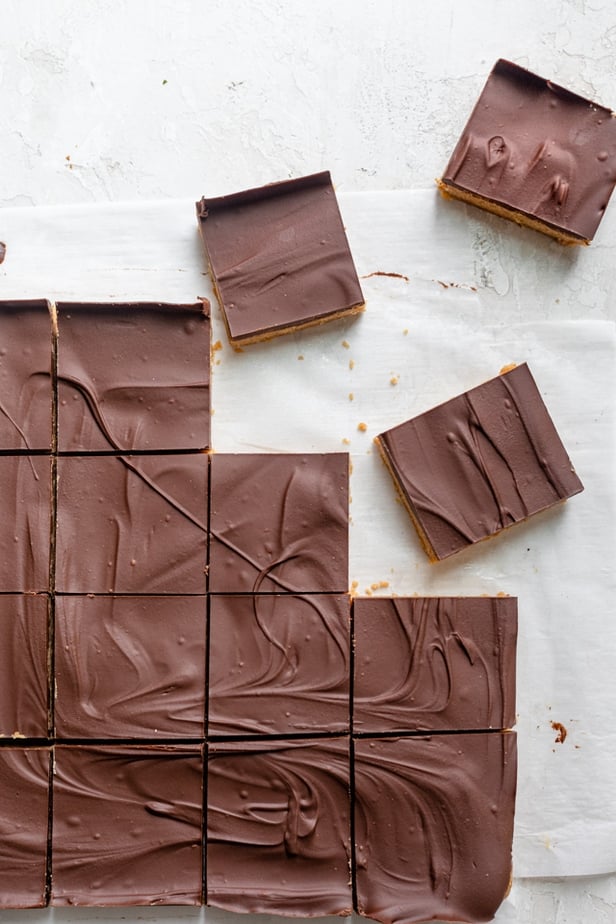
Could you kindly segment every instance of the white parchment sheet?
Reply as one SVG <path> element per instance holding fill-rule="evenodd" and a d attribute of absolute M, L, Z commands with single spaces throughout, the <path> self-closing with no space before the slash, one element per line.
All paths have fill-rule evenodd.
<path fill-rule="evenodd" d="M 220 451 L 351 451 L 351 576 L 360 594 L 383 581 L 388 585 L 371 592 L 385 594 L 511 594 L 519 597 L 518 704 L 519 783 L 514 852 L 515 877 L 581 876 L 616 871 L 616 737 L 613 720 L 616 652 L 615 583 L 615 290 L 616 208 L 609 212 L 592 247 L 567 249 L 537 235 L 457 204 L 443 202 L 432 189 L 414 192 L 340 193 L 339 199 L 368 307 L 362 316 L 234 352 L 227 343 L 217 305 L 213 302 L 213 388 L 213 449 Z M 372 442 L 374 435 L 497 374 L 505 364 L 527 361 L 586 491 L 564 505 L 440 564 L 429 565 Z M 171 200 L 141 204 L 9 209 L 0 211 L 0 239 L 6 243 L 6 259 L 0 267 L 0 298 L 35 297 L 93 300 L 191 300 L 213 296 L 199 242 L 192 200 Z M 558 744 L 552 721 L 567 728 L 566 740 Z M 496 920 L 513 920 L 505 902 Z"/>

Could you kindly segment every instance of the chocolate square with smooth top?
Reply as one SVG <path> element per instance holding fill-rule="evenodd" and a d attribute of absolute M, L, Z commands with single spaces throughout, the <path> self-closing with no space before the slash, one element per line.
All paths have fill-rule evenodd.
<path fill-rule="evenodd" d="M 212 906 L 238 912 L 283 914 L 288 916 L 347 915 L 351 914 L 350 854 L 349 739 L 328 738 L 317 741 L 304 741 L 221 743 L 209 746 L 208 800 L 207 903 Z"/>
<path fill-rule="evenodd" d="M 76 593 L 203 594 L 206 589 L 208 458 L 205 454 L 173 454 L 169 455 L 59 457 L 58 462 L 58 504 L 56 550 L 56 591 Z"/>
<path fill-rule="evenodd" d="M 430 558 L 440 560 L 558 503 L 583 490 L 528 367 L 525 363 L 378 436 L 377 444 Z"/>
<path fill-rule="evenodd" d="M 197 596 L 57 596 L 55 610 L 55 716 L 56 734 L 59 738 L 110 739 L 137 737 L 151 739 L 204 737 L 206 675 L 206 598 Z"/>
<path fill-rule="evenodd" d="M 0 594 L 0 737 L 45 738 L 49 731 L 47 654 L 49 598 L 45 595 L 23 594 Z"/>
<path fill-rule="evenodd" d="M 515 725 L 515 680 L 517 621 L 517 599 L 509 597 L 447 597 L 379 598 L 356 598 L 353 603 L 355 652 L 354 667 L 353 730 L 362 733 L 503 729 Z"/>
<path fill-rule="evenodd" d="M 52 900 L 54 906 L 173 905 L 198 905 L 202 898 L 202 817 L 203 763 L 202 748 L 198 746 L 67 746 L 55 747 L 55 769 L 53 783 Z"/>
<path fill-rule="evenodd" d="M 350 704 L 350 603 L 347 595 L 327 595 L 259 594 L 212 596 L 210 602 L 210 645 L 208 734 L 216 735 L 294 734 L 348 732 Z"/>
<path fill-rule="evenodd" d="M 133 304 L 58 304 L 58 447 L 63 451 L 140 450 L 184 450 L 208 448 L 210 436 L 210 324 L 207 310 L 202 302 L 194 304 L 137 303 Z"/>
<path fill-rule="evenodd" d="M 217 198 L 204 198 L 197 205 L 197 216 L 214 286 L 232 344 L 247 344 L 359 312 L 365 305 L 329 173 L 323 173 L 281 182 Z"/>
<path fill-rule="evenodd" d="M 51 457 L 43 455 L 0 455 L 0 592 L 46 592 L 49 588 L 50 530 L 52 500 L 51 495 Z"/>

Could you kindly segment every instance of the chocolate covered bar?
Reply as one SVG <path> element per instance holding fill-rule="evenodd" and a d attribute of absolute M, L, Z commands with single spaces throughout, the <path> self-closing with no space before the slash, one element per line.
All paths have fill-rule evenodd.
<path fill-rule="evenodd" d="M 0 594 L 0 737 L 29 738 L 46 738 L 49 728 L 48 701 L 48 618 L 49 596 L 41 594 Z"/>
<path fill-rule="evenodd" d="M 216 198 L 202 198 L 197 204 L 198 222 L 215 291 L 222 310 L 229 338 L 233 344 L 244 345 L 354 314 L 363 310 L 364 302 L 329 173 L 321 173 Z"/>
<path fill-rule="evenodd" d="M 493 68 L 439 183 L 443 195 L 464 201 L 547 234 L 563 244 L 588 244 L 595 234 L 616 183 L 616 119 L 612 111 L 501 58 Z"/>

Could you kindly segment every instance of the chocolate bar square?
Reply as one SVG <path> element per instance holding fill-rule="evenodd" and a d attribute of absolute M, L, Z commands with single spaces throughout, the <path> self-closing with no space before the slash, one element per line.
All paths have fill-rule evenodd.
<path fill-rule="evenodd" d="M 0 592 L 43 592 L 49 590 L 50 529 L 52 504 L 51 491 L 51 458 L 44 455 L 0 455 Z"/>
<path fill-rule="evenodd" d="M 0 594 L 0 737 L 45 738 L 49 729 L 48 702 L 47 648 L 49 599 L 46 595 L 23 594 Z"/>

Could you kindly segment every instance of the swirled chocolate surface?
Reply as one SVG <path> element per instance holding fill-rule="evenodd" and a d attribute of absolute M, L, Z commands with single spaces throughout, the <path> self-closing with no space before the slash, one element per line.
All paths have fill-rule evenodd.
<path fill-rule="evenodd" d="M 203 763 L 201 747 L 148 747 L 56 746 L 53 789 L 52 905 L 103 905 L 200 904 L 202 893 L 202 787 Z"/>
<path fill-rule="evenodd" d="M 435 919 L 464 922 L 490 922 L 509 887 L 516 778 L 516 739 L 513 733 L 486 733 L 482 734 L 458 734 L 400 739 L 363 739 L 355 743 L 355 857 L 358 909 L 361 914 L 387 924 L 411 924 Z"/>
<path fill-rule="evenodd" d="M 49 599 L 44 595 L 30 595 L 0 594 L 0 737 L 15 736 L 34 738 L 46 738 L 48 731 L 47 632 Z"/>
<path fill-rule="evenodd" d="M 214 283 L 231 339 L 239 343 L 259 339 L 345 313 L 363 306 L 363 298 L 329 173 L 317 174 L 217 198 L 202 199 L 197 205 L 197 215 Z"/>
<path fill-rule="evenodd" d="M 515 722 L 515 656 L 517 625 L 517 601 L 513 598 L 466 597 L 462 598 L 395 598 L 361 598 L 354 600 L 355 670 L 353 727 L 356 732 L 487 729 L 511 727 Z"/>
<path fill-rule="evenodd" d="M 432 558 L 442 559 L 503 529 L 582 491 L 583 487 L 572 466 L 527 365 L 523 364 L 380 435 L 377 441 L 395 481 L 421 532 Z"/>
<path fill-rule="evenodd" d="M 198 596 L 57 596 L 55 610 L 55 719 L 57 736 L 63 738 L 129 738 L 202 737 L 204 733 L 206 679 L 205 675 L 206 599 Z"/>
<path fill-rule="evenodd" d="M 202 303 L 178 305 L 141 303 L 133 304 L 79 304 L 59 303 L 57 307 L 58 323 L 58 445 L 60 450 L 78 451 L 105 450 L 159 450 L 200 449 L 208 446 L 210 421 L 209 394 L 210 341 L 209 318 Z"/>
<path fill-rule="evenodd" d="M 148 456 L 98 456 L 62 457 L 58 459 L 58 500 L 56 566 L 56 590 L 63 592 L 88 593 L 205 593 L 208 457 L 203 454 Z"/>
<path fill-rule="evenodd" d="M 343 732 L 349 729 L 350 645 L 350 608 L 348 596 L 319 594 L 301 596 L 289 594 L 260 594 L 212 596 L 210 605 L 209 735 L 270 733 Z"/>
<path fill-rule="evenodd" d="M 208 797 L 207 902 L 216 907 L 245 912 L 267 912 L 299 917 L 332 914 L 350 914 L 352 905 L 349 862 L 350 852 L 349 751 L 348 738 L 309 742 L 232 743 L 212 745 L 209 750 Z"/>
<path fill-rule="evenodd" d="M 349 459 L 346 453 L 314 454 L 247 454 L 215 454 L 211 459 L 210 591 L 223 593 L 292 591 L 297 592 L 348 592 L 348 495 Z"/>
<path fill-rule="evenodd" d="M 49 587 L 50 534 L 51 506 L 51 460 L 49 456 L 10 456 L 0 455 L 0 592 L 34 592 L 47 591 Z"/>
<path fill-rule="evenodd" d="M 44 300 L 0 302 L 0 450 L 51 450 L 52 436 L 52 326 L 48 303 Z"/>
<path fill-rule="evenodd" d="M 611 111 L 505 60 L 499 60 L 490 75 L 443 175 L 442 184 L 479 195 L 584 240 L 592 239 L 602 217 L 616 182 L 616 119 Z"/>
<path fill-rule="evenodd" d="M 0 908 L 35 908 L 44 906 L 46 902 L 46 879 L 47 857 L 49 775 L 50 748 L 24 748 L 2 747 L 0 751 Z"/>

